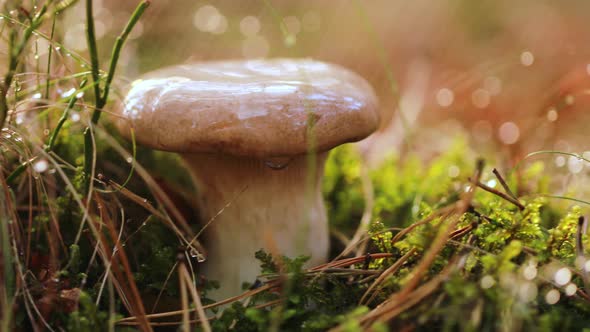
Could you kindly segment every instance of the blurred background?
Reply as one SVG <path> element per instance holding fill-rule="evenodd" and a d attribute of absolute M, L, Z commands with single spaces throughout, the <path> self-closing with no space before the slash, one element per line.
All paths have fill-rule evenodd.
<path fill-rule="evenodd" d="M 142 73 L 165 66 L 192 61 L 268 57 L 310 57 L 343 65 L 361 74 L 372 84 L 379 96 L 384 121 L 380 132 L 362 145 L 370 160 L 377 160 L 386 153 L 408 150 L 417 151 L 426 158 L 439 154 L 458 135 L 466 137 L 473 150 L 482 155 L 500 150 L 500 160 L 507 168 L 528 153 L 542 148 L 582 154 L 587 148 L 587 124 L 590 119 L 590 56 L 589 2 L 580 0 L 564 1 L 522 0 L 449 0 L 443 1 L 363 0 L 299 1 L 274 0 L 212 1 L 158 0 L 153 2 L 131 36 L 120 64 L 120 87 L 124 91 L 125 79 L 132 80 Z M 106 60 L 112 41 L 124 25 L 137 3 L 133 1 L 95 0 L 96 29 Z M 85 52 L 84 8 L 81 2 L 75 10 L 66 13 L 63 35 L 66 46 L 81 53 Z M 585 168 L 579 159 L 556 156 L 553 165 L 575 174 Z"/>

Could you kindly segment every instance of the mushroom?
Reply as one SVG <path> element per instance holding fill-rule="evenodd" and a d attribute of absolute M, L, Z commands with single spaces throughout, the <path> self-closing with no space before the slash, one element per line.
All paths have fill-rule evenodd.
<path fill-rule="evenodd" d="M 117 122 L 123 135 L 129 136 L 129 126 L 134 128 L 137 142 L 151 148 L 180 153 L 190 171 L 199 192 L 196 199 L 202 220 L 209 223 L 203 233 L 208 253 L 203 272 L 209 279 L 220 281 L 221 289 L 215 293 L 218 297 L 236 295 L 245 281 L 253 282 L 260 271 L 254 253 L 261 248 L 287 256 L 310 255 L 309 265 L 325 262 L 328 252 L 328 224 L 321 191 L 323 167 L 328 151 L 338 145 L 363 139 L 377 128 L 379 121 L 376 97 L 370 85 L 358 75 L 342 67 L 308 59 L 273 59 L 265 60 L 205 62 L 168 67 L 147 74 L 133 83 L 119 111 L 125 120 Z"/>

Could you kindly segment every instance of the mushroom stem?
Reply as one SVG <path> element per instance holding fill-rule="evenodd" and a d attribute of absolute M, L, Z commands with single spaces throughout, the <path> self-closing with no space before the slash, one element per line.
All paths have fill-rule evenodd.
<path fill-rule="evenodd" d="M 183 156 L 199 189 L 198 202 L 200 214 L 204 224 L 214 218 L 204 231 L 204 240 L 208 249 L 208 257 L 204 267 L 204 273 L 210 279 L 219 281 L 221 288 L 212 295 L 221 298 L 239 294 L 243 282 L 254 282 L 260 271 L 260 262 L 254 258 L 255 252 L 262 248 L 268 252 L 294 257 L 300 255 L 310 255 L 309 266 L 325 262 L 328 252 L 328 230 L 327 219 L 321 191 L 321 181 L 327 152 L 323 152 L 314 157 L 315 163 L 310 163 L 307 156 L 297 156 L 290 159 L 276 159 L 269 160 L 208 154 L 184 154 Z"/>

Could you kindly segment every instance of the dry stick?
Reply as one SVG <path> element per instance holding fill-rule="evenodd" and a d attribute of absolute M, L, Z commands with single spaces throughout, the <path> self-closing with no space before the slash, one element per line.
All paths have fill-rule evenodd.
<path fill-rule="evenodd" d="M 443 249 L 457 223 L 459 222 L 460 218 L 466 211 L 470 205 L 475 191 L 475 185 L 479 182 L 484 165 L 483 160 L 478 160 L 475 172 L 468 191 L 463 196 L 461 200 L 454 204 L 455 210 L 450 221 L 447 225 L 442 224 L 438 233 L 434 241 L 425 256 L 418 264 L 412 273 L 413 276 L 398 293 L 393 294 L 380 306 L 371 311 L 361 319 L 362 323 L 366 326 L 371 324 L 375 319 L 386 321 L 387 317 L 380 317 L 386 312 L 391 311 L 405 302 L 416 287 L 441 250 Z"/>
<path fill-rule="evenodd" d="M 506 194 L 488 186 L 478 181 L 476 184 L 479 187 L 484 190 L 494 194 L 500 197 L 517 206 L 521 211 L 525 209 L 525 206 L 521 204 L 518 200 Z"/>
<path fill-rule="evenodd" d="M 179 266 L 179 272 L 182 276 L 185 282 L 191 293 L 192 298 L 200 321 L 201 322 L 201 326 L 205 332 L 211 332 L 212 330 L 210 325 L 209 320 L 206 316 L 204 309 L 197 290 L 188 272 L 186 267 L 182 261 Z"/>
<path fill-rule="evenodd" d="M 367 304 L 372 302 L 376 296 L 381 287 L 380 286 L 383 281 L 390 275 L 392 275 L 397 272 L 406 261 L 416 252 L 416 248 L 412 248 L 403 256 L 399 259 L 381 274 L 371 285 L 363 295 L 359 301 L 359 305 Z M 366 297 L 374 290 L 372 289 L 376 289 L 367 301 L 365 301 Z"/>
<path fill-rule="evenodd" d="M 516 200 L 518 200 L 517 196 L 512 192 L 504 179 L 496 168 L 494 168 L 492 172 L 496 177 L 508 195 L 509 195 Z"/>

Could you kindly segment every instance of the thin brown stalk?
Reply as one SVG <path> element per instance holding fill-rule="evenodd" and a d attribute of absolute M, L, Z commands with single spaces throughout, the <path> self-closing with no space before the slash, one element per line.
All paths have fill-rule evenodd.
<path fill-rule="evenodd" d="M 246 298 L 250 297 L 254 295 L 270 289 L 276 287 L 276 283 L 270 283 L 264 286 L 251 290 L 250 290 L 237 296 L 231 297 L 221 301 L 211 304 L 203 306 L 205 310 L 213 308 L 237 301 Z M 166 317 L 182 315 L 184 310 L 177 310 L 173 311 L 146 315 L 146 319 L 157 319 Z M 123 318 L 117 321 L 117 324 L 123 324 L 129 322 L 134 321 L 138 318 L 134 316 Z M 191 309 L 188 311 L 192 311 L 195 309 Z"/>
<path fill-rule="evenodd" d="M 196 311 L 201 322 L 201 326 L 205 332 L 211 332 L 212 330 L 205 312 L 197 290 L 192 279 L 191 278 L 186 267 L 182 261 L 179 265 L 179 272 L 184 280 L 186 286 L 189 290 L 195 306 Z"/>
<path fill-rule="evenodd" d="M 179 283 L 180 293 L 181 297 L 182 313 L 182 321 L 181 328 L 183 332 L 190 332 L 190 314 L 192 310 L 189 310 L 188 298 L 187 293 L 187 286 L 185 282 L 180 268 L 185 266 L 180 262 L 178 271 Z"/>
<path fill-rule="evenodd" d="M 521 203 L 515 198 L 512 197 L 507 194 L 497 190 L 482 183 L 478 181 L 476 184 L 477 186 L 486 191 L 496 195 L 517 206 L 521 211 L 525 209 L 525 206 Z"/>
<path fill-rule="evenodd" d="M 152 330 L 146 315 L 144 306 L 126 255 L 124 249 L 119 241 L 116 241 L 117 237 L 117 233 L 112 221 L 105 212 L 105 209 L 100 209 L 101 216 L 101 220 L 103 220 L 110 237 L 115 242 L 116 260 L 111 265 L 112 270 L 116 275 L 118 281 L 127 288 L 126 295 L 127 293 L 131 305 L 130 310 L 139 318 L 141 329 L 144 331 L 152 331 Z M 106 238 L 101 234 L 102 250 L 106 255 L 105 259 L 109 260 L 109 258 L 112 254 Z M 94 194 L 95 200 L 99 206 L 104 206 L 104 203 L 98 194 Z"/>
<path fill-rule="evenodd" d="M 363 295 L 359 301 L 359 305 L 367 304 L 372 302 L 380 289 L 383 282 L 388 276 L 392 275 L 397 272 L 406 261 L 416 252 L 416 248 L 412 248 L 404 255 L 382 273 L 371 285 Z M 366 301 L 364 300 L 369 297 Z"/>
<path fill-rule="evenodd" d="M 513 193 L 502 176 L 496 168 L 494 168 L 492 172 L 496 177 L 504 189 L 507 194 L 516 200 L 518 200 L 517 196 Z"/>

